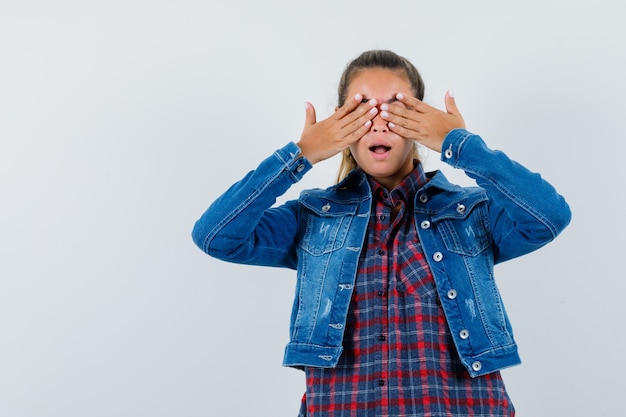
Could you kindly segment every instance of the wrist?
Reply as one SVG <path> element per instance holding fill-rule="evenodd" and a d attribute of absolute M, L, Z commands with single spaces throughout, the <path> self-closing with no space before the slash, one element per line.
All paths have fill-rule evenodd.
<path fill-rule="evenodd" d="M 300 141 L 296 145 L 300 148 L 300 152 L 298 156 L 298 157 L 302 157 L 308 160 L 311 165 L 313 165 L 320 161 L 316 157 L 315 159 L 314 155 L 308 147 Z"/>

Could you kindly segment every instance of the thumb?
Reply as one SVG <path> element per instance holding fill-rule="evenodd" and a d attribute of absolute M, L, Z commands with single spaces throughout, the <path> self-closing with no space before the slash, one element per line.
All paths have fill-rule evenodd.
<path fill-rule="evenodd" d="M 456 105 L 454 94 L 453 90 L 448 90 L 445 97 L 445 101 L 446 111 L 450 114 L 456 115 L 460 115 L 460 113 Z"/>
<path fill-rule="evenodd" d="M 307 102 L 305 102 L 305 110 L 306 114 L 305 119 L 305 123 L 304 128 L 310 127 L 316 123 L 316 112 L 314 107 L 311 103 Z"/>

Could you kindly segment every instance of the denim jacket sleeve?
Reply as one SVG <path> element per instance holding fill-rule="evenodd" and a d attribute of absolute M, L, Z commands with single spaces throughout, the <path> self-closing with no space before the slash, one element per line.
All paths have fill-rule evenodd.
<path fill-rule="evenodd" d="M 441 160 L 454 167 L 462 169 L 486 191 L 490 201 L 489 215 L 494 249 L 494 262 L 499 263 L 520 256 L 538 249 L 552 240 L 568 225 L 571 219 L 571 211 L 563 197 L 546 181 L 538 174 L 530 171 L 501 152 L 489 149 L 480 137 L 463 129 L 455 129 L 446 136 L 442 149 Z"/>
<path fill-rule="evenodd" d="M 298 229 L 298 221 L 297 202 L 291 201 L 277 207 L 273 207 L 277 198 L 283 194 L 312 167 L 309 161 L 302 157 L 298 157 L 300 150 L 297 145 L 291 142 L 260 163 L 258 167 L 232 186 L 227 191 L 214 201 L 195 224 L 192 234 L 193 239 L 197 246 L 211 256 L 226 261 L 245 264 L 297 268 L 297 259 L 295 245 Z"/>

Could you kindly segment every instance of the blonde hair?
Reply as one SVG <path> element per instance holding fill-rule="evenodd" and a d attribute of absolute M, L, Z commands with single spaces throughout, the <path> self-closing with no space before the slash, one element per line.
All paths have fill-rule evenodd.
<path fill-rule="evenodd" d="M 423 101 L 425 87 L 421 76 L 413 64 L 405 58 L 389 50 L 371 50 L 364 52 L 347 64 L 341 77 L 338 89 L 338 106 L 340 107 L 344 105 L 348 88 L 356 73 L 362 70 L 376 68 L 380 68 L 401 71 L 405 73 L 412 88 L 414 96 Z M 342 158 L 337 177 L 337 182 L 342 181 L 352 170 L 358 166 L 349 149 L 345 149 L 342 154 Z M 414 157 L 419 160 L 418 148 L 416 143 L 414 153 Z"/>

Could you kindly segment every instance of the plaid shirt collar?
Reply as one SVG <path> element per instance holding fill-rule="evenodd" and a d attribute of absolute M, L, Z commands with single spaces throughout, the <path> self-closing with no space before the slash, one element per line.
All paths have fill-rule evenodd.
<path fill-rule="evenodd" d="M 396 201 L 401 200 L 408 204 L 412 205 L 413 201 L 413 197 L 418 190 L 428 183 L 429 179 L 424 171 L 422 164 L 418 160 L 414 160 L 414 169 L 395 187 L 390 191 L 389 191 L 368 174 L 367 176 L 374 198 L 387 202 L 392 206 L 395 206 Z"/>

